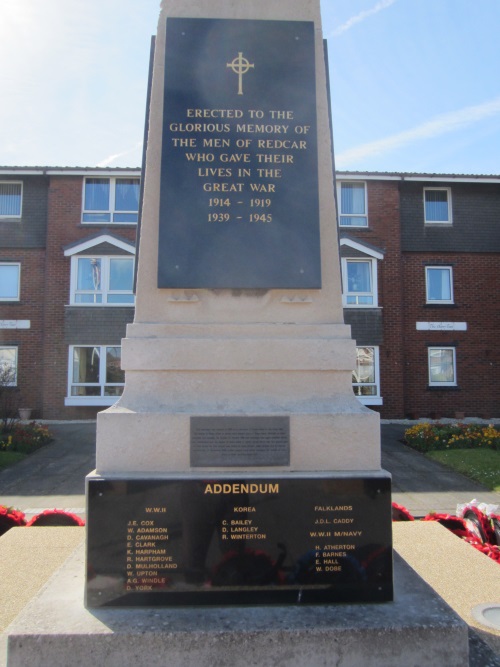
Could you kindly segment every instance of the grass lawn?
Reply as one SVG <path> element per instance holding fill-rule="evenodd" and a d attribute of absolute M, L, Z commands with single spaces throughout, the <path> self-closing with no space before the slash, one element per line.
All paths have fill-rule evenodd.
<path fill-rule="evenodd" d="M 27 454 L 19 452 L 10 452 L 0 451 L 0 470 L 14 464 L 26 458 Z"/>
<path fill-rule="evenodd" d="M 432 451 L 425 454 L 430 458 L 443 464 L 483 485 L 487 488 L 493 491 L 500 492 L 500 451 L 489 449 L 451 449 L 449 450 Z"/>

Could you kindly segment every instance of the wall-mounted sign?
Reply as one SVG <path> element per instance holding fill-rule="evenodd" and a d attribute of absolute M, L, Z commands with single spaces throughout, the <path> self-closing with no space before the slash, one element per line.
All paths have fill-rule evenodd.
<path fill-rule="evenodd" d="M 30 320 L 0 320 L 0 329 L 30 329 L 31 325 Z"/>
<path fill-rule="evenodd" d="M 416 322 L 416 329 L 422 331 L 467 331 L 467 322 Z"/>

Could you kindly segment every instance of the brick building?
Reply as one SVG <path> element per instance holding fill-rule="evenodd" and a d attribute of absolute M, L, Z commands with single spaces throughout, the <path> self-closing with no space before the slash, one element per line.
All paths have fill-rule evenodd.
<path fill-rule="evenodd" d="M 497 287 L 500 264 L 500 177 L 337 172 L 338 220 L 345 320 L 351 325 L 358 351 L 352 386 L 361 401 L 387 418 L 456 416 L 499 416 L 499 388 L 494 375 L 500 360 L 495 345 L 500 327 L 500 298 Z M 96 412 L 115 402 L 122 390 L 124 378 L 120 366 L 120 342 L 133 315 L 134 301 L 132 286 L 139 203 L 140 170 L 47 168 L 0 168 L 0 367 L 13 369 L 11 383 L 23 407 L 30 407 L 34 418 L 57 419 L 93 418 Z"/>
<path fill-rule="evenodd" d="M 94 417 L 97 411 L 114 403 L 122 391 L 123 375 L 120 369 L 120 347 L 127 323 L 132 321 L 134 308 L 133 280 L 139 199 L 140 171 L 131 169 L 94 169 L 10 168 L 0 170 L 0 365 L 10 364 L 15 370 L 15 381 L 23 407 L 32 407 L 32 417 L 51 419 L 78 419 Z"/>
<path fill-rule="evenodd" d="M 500 359 L 496 344 L 500 328 L 500 178 L 491 176 L 456 176 L 411 174 L 353 173 L 337 173 L 340 249 L 343 272 L 344 312 L 358 346 L 358 366 L 354 375 L 354 389 L 364 403 L 379 411 L 384 418 L 413 417 L 434 418 L 464 416 L 497 417 L 500 413 L 500 388 L 495 376 Z"/>

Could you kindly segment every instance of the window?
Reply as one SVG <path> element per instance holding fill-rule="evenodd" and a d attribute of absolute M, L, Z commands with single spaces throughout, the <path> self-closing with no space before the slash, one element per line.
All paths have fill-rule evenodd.
<path fill-rule="evenodd" d="M 355 306 L 366 306 L 370 307 L 377 306 L 377 295 L 376 262 L 371 259 L 342 259 L 343 275 L 343 293 L 344 306 L 350 307 Z"/>
<path fill-rule="evenodd" d="M 366 193 L 366 184 L 362 182 L 341 182 L 339 190 L 339 201 L 340 211 L 339 216 L 340 226 L 357 227 L 368 227 Z"/>
<path fill-rule="evenodd" d="M 124 373 L 121 369 L 121 346 L 71 346 L 70 350 L 69 365 L 70 369 L 69 376 L 69 394 L 65 405 L 76 405 L 80 404 L 93 405 L 112 405 L 123 392 L 124 382 Z"/>
<path fill-rule="evenodd" d="M 138 178 L 86 178 L 84 182 L 84 201 L 82 221 L 89 223 L 137 223 L 138 217 L 140 182 Z"/>
<path fill-rule="evenodd" d="M 452 220 L 451 213 L 451 191 L 447 188 L 424 188 L 424 199 L 425 223 L 438 224 L 446 223 L 451 224 Z"/>
<path fill-rule="evenodd" d="M 73 256 L 71 270 L 71 304 L 90 305 L 121 305 L 134 303 L 133 286 L 134 264 L 134 258 L 129 256 Z"/>
<path fill-rule="evenodd" d="M 438 266 L 430 266 L 425 268 L 426 274 L 426 299 L 427 303 L 445 304 L 449 304 L 453 303 L 453 290 L 452 267 Z"/>
<path fill-rule="evenodd" d="M 429 380 L 429 386 L 456 386 L 456 352 L 454 347 L 428 347 L 428 354 Z"/>
<path fill-rule="evenodd" d="M 0 218 L 21 218 L 22 202 L 22 183 L 14 182 L 0 182 Z"/>
<path fill-rule="evenodd" d="M 18 350 L 17 346 L 4 346 L 0 348 L 0 383 L 4 386 L 17 386 L 17 372 Z"/>
<path fill-rule="evenodd" d="M 0 262 L 0 301 L 19 301 L 20 297 L 20 263 L 4 262 Z"/>
<path fill-rule="evenodd" d="M 379 381 L 379 351 L 378 347 L 356 347 L 356 367 L 352 375 L 352 384 L 355 395 L 362 400 L 363 404 L 381 404 Z"/>

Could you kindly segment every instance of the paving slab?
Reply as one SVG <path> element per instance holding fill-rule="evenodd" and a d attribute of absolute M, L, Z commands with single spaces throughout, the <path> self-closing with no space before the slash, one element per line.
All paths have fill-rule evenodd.
<path fill-rule="evenodd" d="M 395 601 L 390 603 L 353 605 L 307 605 L 217 608 L 85 609 L 83 605 L 84 548 L 78 547 L 41 593 L 32 600 L 8 629 L 9 639 L 8 667 L 24 667 L 35 663 L 39 667 L 85 667 L 91 663 L 97 667 L 159 667 L 167 664 L 179 667 L 217 666 L 294 667 L 336 665 L 344 667 L 468 667 L 468 627 L 450 608 L 399 556 L 395 555 Z"/>

